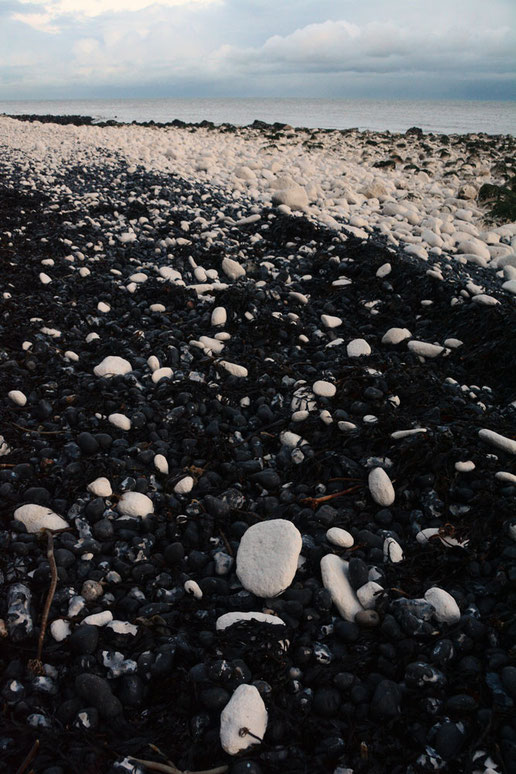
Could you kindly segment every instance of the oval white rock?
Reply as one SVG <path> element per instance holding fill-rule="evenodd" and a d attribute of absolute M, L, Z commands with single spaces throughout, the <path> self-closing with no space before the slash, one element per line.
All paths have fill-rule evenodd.
<path fill-rule="evenodd" d="M 108 416 L 108 420 L 111 424 L 120 429 L 127 431 L 131 429 L 131 421 L 126 415 L 119 413 L 113 413 Z"/>
<path fill-rule="evenodd" d="M 395 493 L 390 478 L 383 468 L 377 467 L 371 470 L 368 477 L 368 484 L 371 495 L 374 501 L 378 504 L 387 507 L 391 505 L 395 499 Z"/>
<path fill-rule="evenodd" d="M 354 538 L 347 530 L 337 527 L 332 527 L 327 530 L 326 535 L 327 540 L 334 545 L 345 548 L 349 548 L 353 546 L 354 542 Z"/>
<path fill-rule="evenodd" d="M 432 587 L 425 592 L 424 599 L 434 607 L 435 611 L 435 616 L 437 620 L 443 623 L 454 624 L 459 621 L 461 616 L 459 608 L 456 601 L 453 596 L 444 590 L 438 587 Z"/>
<path fill-rule="evenodd" d="M 174 487 L 174 491 L 178 494 L 185 494 L 189 493 L 192 489 L 195 483 L 194 479 L 190 476 L 186 476 L 181 479 L 176 483 Z"/>
<path fill-rule="evenodd" d="M 355 339 L 348 343 L 347 348 L 347 353 L 348 357 L 358 357 L 367 356 L 371 354 L 371 348 L 367 341 L 363 339 L 359 338 Z"/>
<path fill-rule="evenodd" d="M 265 735 L 268 719 L 267 710 L 258 690 L 255 686 L 242 683 L 234 692 L 230 700 L 222 711 L 220 721 L 220 741 L 222 747 L 227 754 L 234 755 L 258 743 Z M 249 733 L 243 733 L 241 729 L 248 729 Z"/>
<path fill-rule="evenodd" d="M 115 375 L 123 375 L 132 371 L 132 365 L 125 359 L 118 356 L 106 356 L 94 369 L 94 373 L 96 376 L 109 378 Z"/>
<path fill-rule="evenodd" d="M 90 483 L 87 487 L 88 491 L 95 495 L 97 497 L 110 497 L 112 493 L 112 489 L 111 485 L 109 481 L 106 477 L 99 477 Z"/>
<path fill-rule="evenodd" d="M 14 520 L 22 522 L 29 533 L 36 533 L 43 529 L 58 530 L 67 528 L 69 525 L 63 518 L 48 508 L 37 504 L 27 504 L 15 509 L 13 516 Z"/>
<path fill-rule="evenodd" d="M 19 406 L 25 406 L 27 402 L 27 399 L 24 393 L 18 390 L 12 390 L 8 392 L 8 396 L 12 402 Z"/>
<path fill-rule="evenodd" d="M 117 509 L 119 513 L 125 516 L 141 517 L 154 512 L 154 506 L 152 500 L 145 494 L 137 492 L 124 492 L 120 498 L 117 505 Z"/>
<path fill-rule="evenodd" d="M 302 545 L 301 535 L 296 527 L 289 521 L 282 519 L 276 519 L 258 523 L 248 528 L 241 539 L 236 558 L 236 573 L 244 588 L 260 597 L 276 597 L 289 587 L 296 573 L 298 560 Z"/>
<path fill-rule="evenodd" d="M 348 577 L 348 569 L 349 563 L 338 556 L 334 554 L 327 554 L 322 558 L 320 563 L 322 580 L 324 586 L 330 593 L 333 602 L 336 606 L 341 616 L 348 621 L 353 622 L 357 613 L 364 610 L 355 592 L 350 583 Z"/>
<path fill-rule="evenodd" d="M 319 380 L 314 383 L 312 387 L 313 394 L 323 397 L 333 397 L 336 393 L 336 386 L 330 382 Z"/>

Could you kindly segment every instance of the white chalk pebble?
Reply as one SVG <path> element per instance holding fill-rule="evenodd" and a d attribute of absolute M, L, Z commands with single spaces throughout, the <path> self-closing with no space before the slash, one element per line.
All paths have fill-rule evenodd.
<path fill-rule="evenodd" d="M 112 494 L 112 488 L 109 480 L 105 477 L 99 477 L 93 481 L 87 486 L 87 490 L 91 493 L 98 497 L 110 497 Z"/>
<path fill-rule="evenodd" d="M 51 633 L 53 638 L 58 642 L 62 641 L 69 637 L 71 633 L 71 628 L 69 622 L 63 619 L 56 619 L 51 623 L 50 628 Z"/>
<path fill-rule="evenodd" d="M 101 377 L 111 377 L 117 375 L 123 375 L 132 371 L 132 365 L 125 359 L 118 356 L 106 356 L 94 369 L 94 375 Z"/>
<path fill-rule="evenodd" d="M 110 305 L 108 303 L 100 301 L 97 305 L 97 310 L 102 313 L 109 313 L 111 309 Z"/>
<path fill-rule="evenodd" d="M 162 304 L 158 303 L 153 303 L 155 304 L 151 304 L 149 308 L 151 312 L 156 313 L 162 313 L 166 311 L 166 307 Z"/>
<path fill-rule="evenodd" d="M 459 621 L 461 616 L 459 608 L 456 601 L 452 595 L 439 587 L 432 587 L 425 592 L 424 599 L 434 607 L 435 611 L 435 617 L 438 621 L 443 623 L 454 624 Z"/>
<path fill-rule="evenodd" d="M 178 494 L 188 494 L 192 490 L 195 483 L 194 479 L 190 476 L 186 476 L 176 483 L 174 487 L 174 491 Z"/>
<path fill-rule="evenodd" d="M 408 347 L 411 351 L 420 356 L 430 358 L 434 358 L 440 355 L 444 351 L 444 347 L 437 345 L 425 342 L 413 340 L 408 343 Z"/>
<path fill-rule="evenodd" d="M 83 619 L 82 624 L 85 624 L 94 626 L 101 627 L 105 626 L 113 620 L 113 614 L 109 611 L 103 611 L 98 613 L 89 615 Z"/>
<path fill-rule="evenodd" d="M 52 280 L 46 273 L 42 272 L 39 275 L 40 282 L 44 285 L 49 285 L 52 281 Z"/>
<path fill-rule="evenodd" d="M 376 272 L 376 277 L 381 278 L 388 276 L 391 272 L 392 271 L 392 267 L 390 263 L 384 263 Z"/>
<path fill-rule="evenodd" d="M 78 362 L 79 360 L 79 356 L 75 352 L 68 350 L 64 352 L 64 355 L 65 359 L 70 362 Z"/>
<path fill-rule="evenodd" d="M 330 382 L 320 380 L 313 383 L 312 390 L 316 396 L 317 395 L 321 397 L 333 397 L 336 393 L 336 386 Z"/>
<path fill-rule="evenodd" d="M 154 464 L 156 469 L 161 473 L 165 475 L 169 473 L 169 467 L 168 462 L 165 456 L 161 454 L 157 454 L 154 458 Z"/>
<path fill-rule="evenodd" d="M 192 595 L 196 599 L 201 599 L 203 596 L 203 592 L 198 584 L 195 580 L 189 579 L 184 584 L 184 589 L 188 594 Z"/>
<path fill-rule="evenodd" d="M 231 612 L 221 615 L 216 622 L 216 630 L 221 631 L 237 623 L 244 621 L 255 621 L 259 623 L 267 623 L 275 625 L 285 625 L 283 620 L 278 616 L 256 611 L 258 612 Z"/>
<path fill-rule="evenodd" d="M 332 527 L 327 530 L 326 535 L 327 540 L 332 544 L 344 548 L 348 548 L 352 547 L 354 543 L 354 539 L 352 535 L 348 531 L 338 527 Z"/>
<path fill-rule="evenodd" d="M 220 743 L 225 752 L 230 755 L 234 755 L 255 745 L 263 739 L 267 728 L 268 716 L 266 708 L 260 693 L 254 685 L 242 684 L 236 688 L 230 700 L 222 711 L 220 721 Z"/>
<path fill-rule="evenodd" d="M 154 506 L 152 500 L 145 494 L 137 492 L 124 492 L 117 503 L 117 509 L 120 514 L 124 516 L 141 517 L 154 512 Z"/>
<path fill-rule="evenodd" d="M 69 525 L 63 518 L 48 508 L 37 504 L 25 504 L 15 510 L 13 516 L 14 520 L 22 522 L 29 533 L 36 533 L 43 529 L 58 530 L 67 528 Z"/>
<path fill-rule="evenodd" d="M 154 355 L 151 355 L 147 360 L 147 364 L 151 371 L 153 372 L 157 371 L 160 367 L 160 362 L 158 358 Z"/>
<path fill-rule="evenodd" d="M 325 327 L 330 329 L 338 327 L 342 324 L 343 321 L 340 317 L 323 314 L 321 318 L 322 323 Z"/>
<path fill-rule="evenodd" d="M 491 306 L 497 305 L 501 302 L 494 297 L 487 294 L 479 294 L 472 297 L 472 302 L 478 305 Z"/>
<path fill-rule="evenodd" d="M 111 424 L 120 429 L 127 431 L 131 429 L 131 421 L 126 415 L 119 413 L 113 413 L 108 416 L 108 420 Z"/>
<path fill-rule="evenodd" d="M 488 429 L 481 429 L 479 432 L 479 438 L 484 441 L 498 448 L 511 454 L 516 454 L 516 441 L 508 438 Z"/>
<path fill-rule="evenodd" d="M 375 467 L 370 472 L 368 478 L 368 486 L 372 497 L 375 502 L 380 505 L 386 507 L 390 506 L 395 501 L 395 493 L 390 478 L 384 469 L 380 467 Z"/>
<path fill-rule="evenodd" d="M 455 468 L 458 472 L 465 473 L 473 471 L 476 467 L 474 462 L 470 461 L 457 461 L 455 464 Z"/>
<path fill-rule="evenodd" d="M 157 369 L 153 371 L 152 376 L 152 382 L 156 384 L 161 380 L 167 378 L 171 378 L 173 375 L 173 370 L 169 367 L 163 367 Z"/>
<path fill-rule="evenodd" d="M 367 356 L 371 354 L 371 348 L 367 341 L 363 339 L 359 338 L 355 339 L 348 343 L 347 348 L 347 353 L 348 357 L 358 357 Z"/>
<path fill-rule="evenodd" d="M 22 407 L 26 405 L 27 399 L 24 393 L 18 390 L 12 390 L 8 392 L 8 396 L 11 401 L 17 405 Z"/>
<path fill-rule="evenodd" d="M 384 559 L 393 563 L 398 563 L 404 560 L 404 556 L 403 551 L 401 547 L 397 541 L 393 537 L 389 537 L 384 540 L 383 549 Z"/>
<path fill-rule="evenodd" d="M 290 586 L 297 570 L 298 560 L 301 551 L 302 541 L 300 531 L 290 522 L 283 519 L 275 519 L 252 525 L 242 536 L 236 558 L 236 573 L 243 587 L 257 596 L 264 598 L 276 597 Z"/>
<path fill-rule="evenodd" d="M 381 340 L 381 344 L 390 344 L 395 345 L 411 337 L 411 333 L 407 328 L 392 327 L 385 333 Z"/>
<path fill-rule="evenodd" d="M 224 273 L 231 279 L 235 281 L 241 277 L 245 276 L 246 272 L 244 268 L 236 261 L 228 257 L 224 257 L 221 267 Z"/>
<path fill-rule="evenodd" d="M 244 367 L 240 365 L 232 363 L 227 361 L 221 360 L 220 365 L 233 376 L 240 378 L 244 378 L 248 376 L 248 370 Z"/>
<path fill-rule="evenodd" d="M 509 483 L 516 484 L 516 475 L 512 473 L 504 471 L 500 471 L 495 474 L 495 478 L 505 483 Z"/>
<path fill-rule="evenodd" d="M 383 591 L 383 587 L 375 581 L 369 581 L 357 590 L 357 597 L 364 609 L 373 609 L 375 608 L 379 593 Z"/>
<path fill-rule="evenodd" d="M 349 563 L 338 556 L 334 554 L 327 554 L 322 558 L 320 563 L 322 580 L 324 586 L 330 593 L 333 602 L 344 619 L 353 622 L 357 613 L 363 610 L 358 598 L 349 581 L 348 574 Z"/>
<path fill-rule="evenodd" d="M 227 313 L 225 307 L 217 307 L 212 311 L 211 318 L 211 326 L 216 327 L 224 326 L 227 321 Z"/>

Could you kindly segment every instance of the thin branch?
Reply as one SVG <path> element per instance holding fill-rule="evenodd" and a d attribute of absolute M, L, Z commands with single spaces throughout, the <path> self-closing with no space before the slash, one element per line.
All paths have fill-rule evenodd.
<path fill-rule="evenodd" d="M 35 662 L 32 663 L 32 669 L 35 671 L 40 671 L 43 645 L 47 627 L 50 608 L 53 600 L 57 585 L 58 576 L 54 553 L 54 544 L 53 535 L 50 530 L 46 530 L 47 536 L 47 558 L 49 563 L 51 574 L 51 579 L 49 588 L 43 611 L 41 626 L 38 642 L 37 656 Z"/>
<path fill-rule="evenodd" d="M 23 774 L 27 769 L 32 761 L 35 757 L 38 751 L 40 743 L 38 738 L 34 743 L 31 749 L 23 761 L 18 769 L 17 768 L 16 774 Z"/>
<path fill-rule="evenodd" d="M 330 494 L 319 497 L 310 497 L 304 498 L 299 501 L 302 504 L 310 506 L 314 509 L 321 504 L 350 493 L 362 487 L 361 484 L 349 488 L 345 490 Z"/>
<path fill-rule="evenodd" d="M 153 761 L 141 759 L 130 756 L 130 759 L 140 764 L 153 771 L 160 772 L 163 774 L 225 774 L 228 770 L 228 766 L 224 765 L 204 770 L 193 772 L 188 770 L 182 771 L 174 766 L 172 766 Z"/>

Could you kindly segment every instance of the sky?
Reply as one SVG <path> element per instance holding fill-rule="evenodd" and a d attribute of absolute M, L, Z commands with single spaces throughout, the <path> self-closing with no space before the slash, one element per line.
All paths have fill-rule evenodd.
<path fill-rule="evenodd" d="M 516 2 L 509 0 L 0 0 L 0 99 L 71 99 L 133 97 L 339 97 L 433 99 L 516 99 Z"/>

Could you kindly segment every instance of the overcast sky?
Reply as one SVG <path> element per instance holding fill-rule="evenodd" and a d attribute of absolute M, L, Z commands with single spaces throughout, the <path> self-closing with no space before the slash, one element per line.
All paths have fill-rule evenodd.
<path fill-rule="evenodd" d="M 258 97 L 275 96 L 326 97 L 516 99 L 516 0 L 181 0 L 0 0 L 0 99 L 187 96 L 198 97 Z"/>

